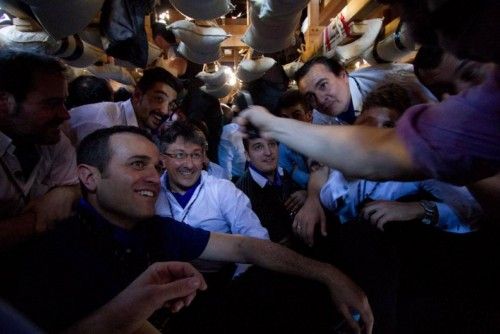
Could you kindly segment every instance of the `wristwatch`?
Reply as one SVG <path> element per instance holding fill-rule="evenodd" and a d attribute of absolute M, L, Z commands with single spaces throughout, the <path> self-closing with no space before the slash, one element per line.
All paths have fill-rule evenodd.
<path fill-rule="evenodd" d="M 426 200 L 422 200 L 418 202 L 420 203 L 419 204 L 424 210 L 424 216 L 421 221 L 425 224 L 427 225 L 436 226 L 438 223 L 438 215 L 437 206 L 435 202 Z"/>

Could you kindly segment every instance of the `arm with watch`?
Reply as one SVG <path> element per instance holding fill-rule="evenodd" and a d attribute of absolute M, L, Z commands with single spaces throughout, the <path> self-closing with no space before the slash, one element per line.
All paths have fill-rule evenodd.
<path fill-rule="evenodd" d="M 360 216 L 374 224 L 379 228 L 383 230 L 384 223 L 396 221 L 400 222 L 420 220 L 424 224 L 433 226 L 447 232 L 462 233 L 473 231 L 477 229 L 482 213 L 481 207 L 471 194 L 466 187 L 460 187 L 432 179 L 416 182 L 404 182 L 397 184 L 397 187 L 379 187 L 371 197 L 375 200 L 365 204 L 360 211 Z M 392 200 L 382 200 L 385 192 L 399 189 L 397 197 L 414 194 L 425 193 L 432 195 L 436 200 L 431 201 L 427 200 L 423 200 L 414 202 L 399 202 Z M 393 195 L 391 199 L 397 198 Z"/>
<path fill-rule="evenodd" d="M 439 222 L 439 211 L 436 202 L 424 200 L 416 202 L 402 202 L 387 200 L 376 200 L 365 203 L 359 215 L 376 226 L 383 231 L 385 223 L 397 221 L 399 222 L 420 220 L 424 224 L 433 226 L 437 226 Z"/>
<path fill-rule="evenodd" d="M 477 229 L 477 225 L 482 214 L 479 204 L 471 197 L 469 200 L 461 202 L 458 193 L 454 198 L 449 201 L 445 200 L 437 201 L 422 200 L 417 202 L 403 202 L 383 200 L 377 200 L 366 203 L 360 212 L 361 216 L 382 230 L 386 223 L 396 221 L 400 222 L 420 220 L 424 224 L 432 226 L 448 232 L 461 233 L 471 232 Z"/>

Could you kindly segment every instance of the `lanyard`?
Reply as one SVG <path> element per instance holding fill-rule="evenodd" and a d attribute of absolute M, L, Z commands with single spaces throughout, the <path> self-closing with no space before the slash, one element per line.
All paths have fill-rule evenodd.
<path fill-rule="evenodd" d="M 180 221 L 182 223 L 184 223 L 185 218 L 186 218 L 190 211 L 194 203 L 195 203 L 199 196 L 203 188 L 204 184 L 205 183 L 202 183 L 195 197 L 189 204 L 185 213 Z M 173 210 L 172 206 L 169 199 L 167 197 L 167 202 L 169 206 L 170 214 L 171 212 L 171 216 L 175 221 L 176 219 Z M 174 196 L 174 200 L 176 200 L 175 198 Z"/>

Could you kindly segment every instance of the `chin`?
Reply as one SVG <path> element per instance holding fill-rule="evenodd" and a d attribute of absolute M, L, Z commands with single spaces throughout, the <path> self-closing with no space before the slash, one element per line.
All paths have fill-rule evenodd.
<path fill-rule="evenodd" d="M 147 123 L 147 129 L 151 131 L 157 131 L 159 129 L 160 125 L 153 124 L 151 123 Z"/>

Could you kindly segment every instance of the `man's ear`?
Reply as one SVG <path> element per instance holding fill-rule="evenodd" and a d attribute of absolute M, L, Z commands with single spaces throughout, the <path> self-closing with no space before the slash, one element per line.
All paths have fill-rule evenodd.
<path fill-rule="evenodd" d="M 13 115 L 15 112 L 16 108 L 16 104 L 14 96 L 11 93 L 3 91 L 0 91 L 0 119 L 4 116 Z"/>
<path fill-rule="evenodd" d="M 247 150 L 245 150 L 245 156 L 247 161 L 250 162 L 250 158 L 248 154 Z"/>
<path fill-rule="evenodd" d="M 143 95 L 142 91 L 138 88 L 135 88 L 135 89 L 132 95 L 132 101 L 134 105 L 136 105 L 141 102 L 139 101 L 141 100 Z"/>
<path fill-rule="evenodd" d="M 88 192 L 93 193 L 95 192 L 97 188 L 98 182 L 101 177 L 100 173 L 96 167 L 85 164 L 79 164 L 77 167 L 77 173 L 80 181 L 84 186 Z"/>
<path fill-rule="evenodd" d="M 348 76 L 346 70 L 342 70 L 340 74 L 340 78 L 341 78 L 346 81 L 348 80 Z"/>

